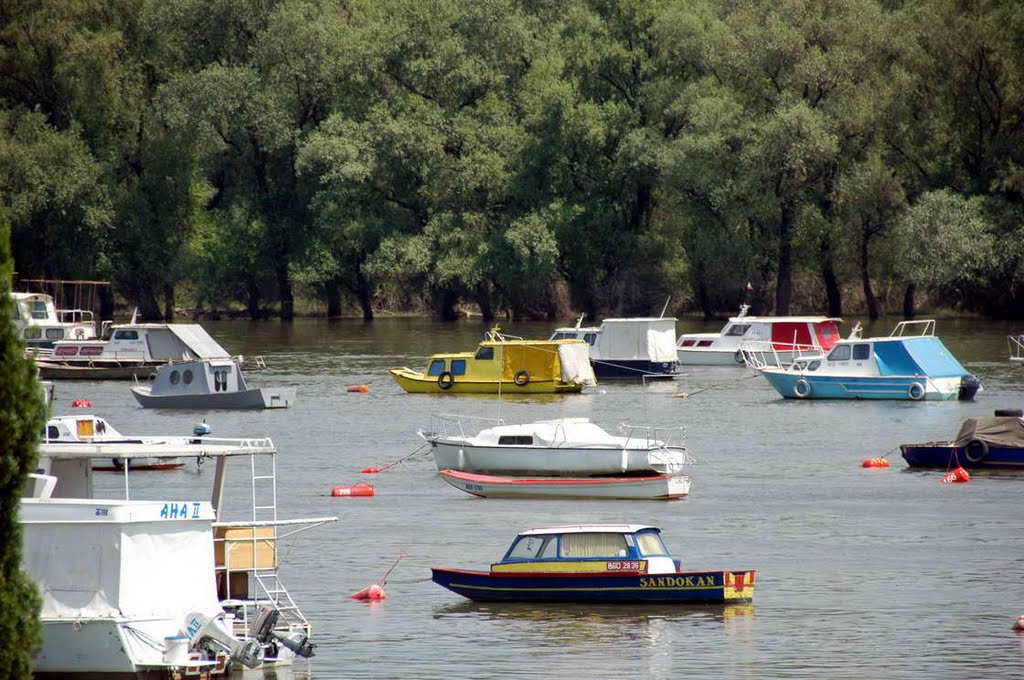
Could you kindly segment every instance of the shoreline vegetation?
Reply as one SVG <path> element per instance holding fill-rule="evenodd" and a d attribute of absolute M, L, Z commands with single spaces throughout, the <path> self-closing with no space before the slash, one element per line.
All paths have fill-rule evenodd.
<path fill-rule="evenodd" d="M 1024 4 L 1004 0 L 980 3 L 952 0 L 497 0 L 488 3 L 436 0 L 11 0 L 0 5 L 0 220 L 10 224 L 15 267 L 24 279 L 110 280 L 98 313 L 112 316 L 116 297 L 146 320 L 170 319 L 178 308 L 240 310 L 249 318 L 355 314 L 367 320 L 396 309 L 450 321 L 473 309 L 485 320 L 606 318 L 665 314 L 723 319 L 749 300 L 752 314 L 809 314 L 913 317 L 930 308 L 994 318 L 1024 318 Z"/>

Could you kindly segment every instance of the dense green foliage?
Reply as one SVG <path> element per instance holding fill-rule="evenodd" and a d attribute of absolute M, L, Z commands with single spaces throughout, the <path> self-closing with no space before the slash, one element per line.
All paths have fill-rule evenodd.
<path fill-rule="evenodd" d="M 21 530 L 18 518 L 18 505 L 26 475 L 35 468 L 37 443 L 46 421 L 45 405 L 33 362 L 25 357 L 24 350 L 11 320 L 13 308 L 9 294 L 12 271 L 10 248 L 10 228 L 0 213 L 0 368 L 0 501 L 0 613 L 0 678 L 31 678 L 34 655 L 42 641 L 42 625 L 38 618 L 40 599 L 36 585 L 21 569 Z"/>
<path fill-rule="evenodd" d="M 477 304 L 485 316 L 564 313 L 566 289 L 573 307 L 595 315 L 652 313 L 671 295 L 675 310 L 733 311 L 750 280 L 761 310 L 883 313 L 939 304 L 996 316 L 1024 315 L 1024 6 L 1012 0 L 492 0 L 11 0 L 0 5 L 0 202 L 11 218 L 16 266 L 24 276 L 112 278 L 119 293 L 151 318 L 168 312 L 182 291 L 204 306 L 244 305 L 253 317 L 271 312 L 290 319 L 296 294 L 322 302 L 330 316 L 356 304 L 369 319 L 375 307 L 428 308 L 449 319 L 461 303 Z"/>

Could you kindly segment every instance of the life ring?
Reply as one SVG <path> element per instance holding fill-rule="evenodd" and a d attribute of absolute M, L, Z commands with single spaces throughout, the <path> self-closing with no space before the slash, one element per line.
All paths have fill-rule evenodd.
<path fill-rule="evenodd" d="M 964 447 L 964 456 L 967 461 L 977 464 L 983 460 L 988 455 L 989 449 L 988 443 L 979 439 L 971 439 Z"/>
<path fill-rule="evenodd" d="M 734 358 L 734 362 L 741 365 L 746 363 L 745 362 L 744 354 L 742 349 L 735 351 Z"/>
<path fill-rule="evenodd" d="M 524 370 L 520 370 L 514 374 L 514 382 L 517 386 L 522 387 L 526 386 L 530 381 L 530 375 L 528 371 Z"/>
<path fill-rule="evenodd" d="M 925 388 L 919 381 L 909 384 L 907 392 L 909 399 L 917 401 L 923 399 L 925 395 Z"/>
<path fill-rule="evenodd" d="M 437 383 L 440 389 L 447 390 L 451 388 L 455 382 L 453 374 L 447 371 L 440 374 L 437 379 Z"/>
<path fill-rule="evenodd" d="M 793 391 L 794 395 L 799 398 L 805 398 L 809 396 L 811 392 L 811 384 L 806 380 L 802 378 L 794 382 Z"/>

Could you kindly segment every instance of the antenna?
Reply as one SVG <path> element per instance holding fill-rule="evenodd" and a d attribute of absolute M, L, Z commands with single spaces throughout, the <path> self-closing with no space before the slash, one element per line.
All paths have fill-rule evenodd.
<path fill-rule="evenodd" d="M 659 318 L 664 318 L 665 313 L 667 310 L 667 308 L 671 299 L 671 295 L 669 295 L 664 305 L 660 315 Z"/>

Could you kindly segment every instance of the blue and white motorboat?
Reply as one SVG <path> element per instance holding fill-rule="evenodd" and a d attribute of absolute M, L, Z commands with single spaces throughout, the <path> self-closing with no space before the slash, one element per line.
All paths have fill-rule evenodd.
<path fill-rule="evenodd" d="M 582 327 L 582 316 L 575 326 L 557 328 L 551 337 L 551 341 L 571 339 L 585 340 L 589 346 L 590 360 L 598 380 L 615 379 L 672 378 L 678 370 L 676 349 L 675 318 L 626 318 L 604 319 L 599 327 Z"/>
<path fill-rule="evenodd" d="M 747 363 L 759 371 L 783 397 L 801 399 L 871 399 L 920 401 L 925 400 L 972 400 L 981 387 L 980 381 L 963 367 L 934 333 L 935 320 L 901 321 L 888 337 L 859 338 L 859 325 L 849 337 L 838 342 L 826 355 L 802 356 L 787 365 L 771 352 L 746 352 Z"/>
<path fill-rule="evenodd" d="M 934 467 L 948 469 L 957 467 L 991 469 L 1024 469 L 1024 410 L 997 410 L 992 417 L 983 416 L 964 419 L 954 440 L 900 445 L 902 456 L 910 467 Z"/>

